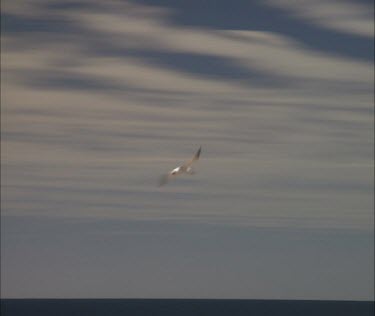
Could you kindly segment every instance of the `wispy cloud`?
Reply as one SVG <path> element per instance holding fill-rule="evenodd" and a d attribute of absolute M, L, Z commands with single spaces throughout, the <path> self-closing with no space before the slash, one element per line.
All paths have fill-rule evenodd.
<path fill-rule="evenodd" d="M 271 0 L 267 1 L 268 5 L 279 7 L 296 16 L 318 25 L 331 29 L 363 36 L 367 36 L 371 38 L 374 36 L 374 23 L 373 19 L 374 9 L 372 2 L 365 3 L 350 1 L 338 1 L 334 0 L 324 1 L 307 0 L 303 1 L 292 1 L 284 0 L 280 1 Z"/>
<path fill-rule="evenodd" d="M 332 299 L 371 299 L 373 295 L 373 170 L 373 96 L 373 41 L 367 7 L 358 2 L 328 1 L 176 1 L 172 0 L 100 1 L 2 0 L 1 84 L 2 170 L 1 250 L 2 288 L 5 297 L 172 297 Z M 162 188 L 156 187 L 159 176 L 191 155 L 201 144 L 203 152 L 194 177 L 181 178 Z"/>
<path fill-rule="evenodd" d="M 325 225 L 368 228 L 371 216 L 371 187 L 373 68 L 370 60 L 345 52 L 335 52 L 316 45 L 312 48 L 294 34 L 277 29 L 277 23 L 263 28 L 220 27 L 199 27 L 176 20 L 179 12 L 175 7 L 164 8 L 127 2 L 80 2 L 74 5 L 43 1 L 14 3 L 6 0 L 3 5 L 4 25 L 2 63 L 3 156 L 5 175 L 5 214 L 28 213 L 83 216 L 168 218 L 172 217 L 208 221 L 212 219 L 261 225 L 295 225 L 295 219 L 302 225 Z M 197 181 L 203 185 L 199 193 L 190 178 L 160 192 L 154 186 L 154 180 L 172 164 L 178 162 L 199 144 L 203 145 L 204 153 Z M 350 9 L 342 4 L 327 27 L 329 10 L 322 21 L 313 19 L 324 4 L 306 3 L 311 6 L 306 20 L 310 23 L 343 31 L 341 16 Z M 362 36 L 368 33 L 365 26 L 352 26 L 363 10 L 359 8 L 345 26 L 345 32 Z M 299 13 L 299 8 L 280 1 L 277 6 Z M 190 199 L 189 205 L 180 202 L 185 196 Z"/>

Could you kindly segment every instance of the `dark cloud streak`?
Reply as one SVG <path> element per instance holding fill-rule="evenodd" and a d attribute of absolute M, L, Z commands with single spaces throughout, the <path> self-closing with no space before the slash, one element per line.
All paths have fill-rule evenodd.
<path fill-rule="evenodd" d="M 293 38 L 310 49 L 368 61 L 372 61 L 374 53 L 374 44 L 372 38 L 352 35 L 337 31 L 331 30 L 309 23 L 305 20 L 292 16 L 280 9 L 273 8 L 262 3 L 262 1 L 240 0 L 234 3 L 223 0 L 218 1 L 212 0 L 202 2 L 198 0 L 188 1 L 162 0 L 142 0 L 136 2 L 173 9 L 173 13 L 170 19 L 170 23 L 178 25 L 189 26 L 200 28 L 204 27 L 217 30 L 224 29 L 267 31 L 284 35 Z M 374 15 L 369 12 L 369 16 Z"/>

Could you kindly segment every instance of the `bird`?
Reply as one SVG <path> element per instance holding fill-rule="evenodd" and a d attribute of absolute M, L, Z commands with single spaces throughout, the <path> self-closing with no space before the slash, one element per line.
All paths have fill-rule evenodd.
<path fill-rule="evenodd" d="M 166 174 L 162 175 L 160 178 L 159 183 L 159 187 L 164 185 L 168 183 L 168 181 L 174 178 L 178 175 L 186 174 L 190 174 L 191 175 L 195 173 L 194 168 L 193 170 L 192 164 L 200 158 L 201 150 L 201 145 L 198 150 L 195 154 L 192 159 L 191 159 L 184 164 L 173 169 Z"/>

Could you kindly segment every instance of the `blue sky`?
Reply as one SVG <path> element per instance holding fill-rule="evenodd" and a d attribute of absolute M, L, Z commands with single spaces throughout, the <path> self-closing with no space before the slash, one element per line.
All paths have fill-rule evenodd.
<path fill-rule="evenodd" d="M 1 289 L 3 297 L 138 297 L 308 299 L 372 299 L 374 294 L 373 131 L 374 70 L 373 5 L 371 1 L 189 1 L 35 1 L 2 1 L 2 79 L 1 83 L 2 141 Z M 156 187 L 159 175 L 187 159 L 202 145 L 202 155 L 195 175 L 179 179 L 162 188 Z"/>

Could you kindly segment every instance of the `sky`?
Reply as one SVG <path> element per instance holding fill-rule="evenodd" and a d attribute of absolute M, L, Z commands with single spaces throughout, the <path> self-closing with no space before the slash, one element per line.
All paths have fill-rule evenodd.
<path fill-rule="evenodd" d="M 1 292 L 2 298 L 217 298 L 284 299 L 372 300 L 374 296 L 374 89 L 374 7 L 372 1 L 327 0 L 199 1 L 146 0 L 140 1 L 93 1 L 2 0 L 1 5 Z M 157 187 L 159 176 L 190 158 L 200 146 L 203 150 L 194 175 L 181 177 L 163 187 Z"/>

